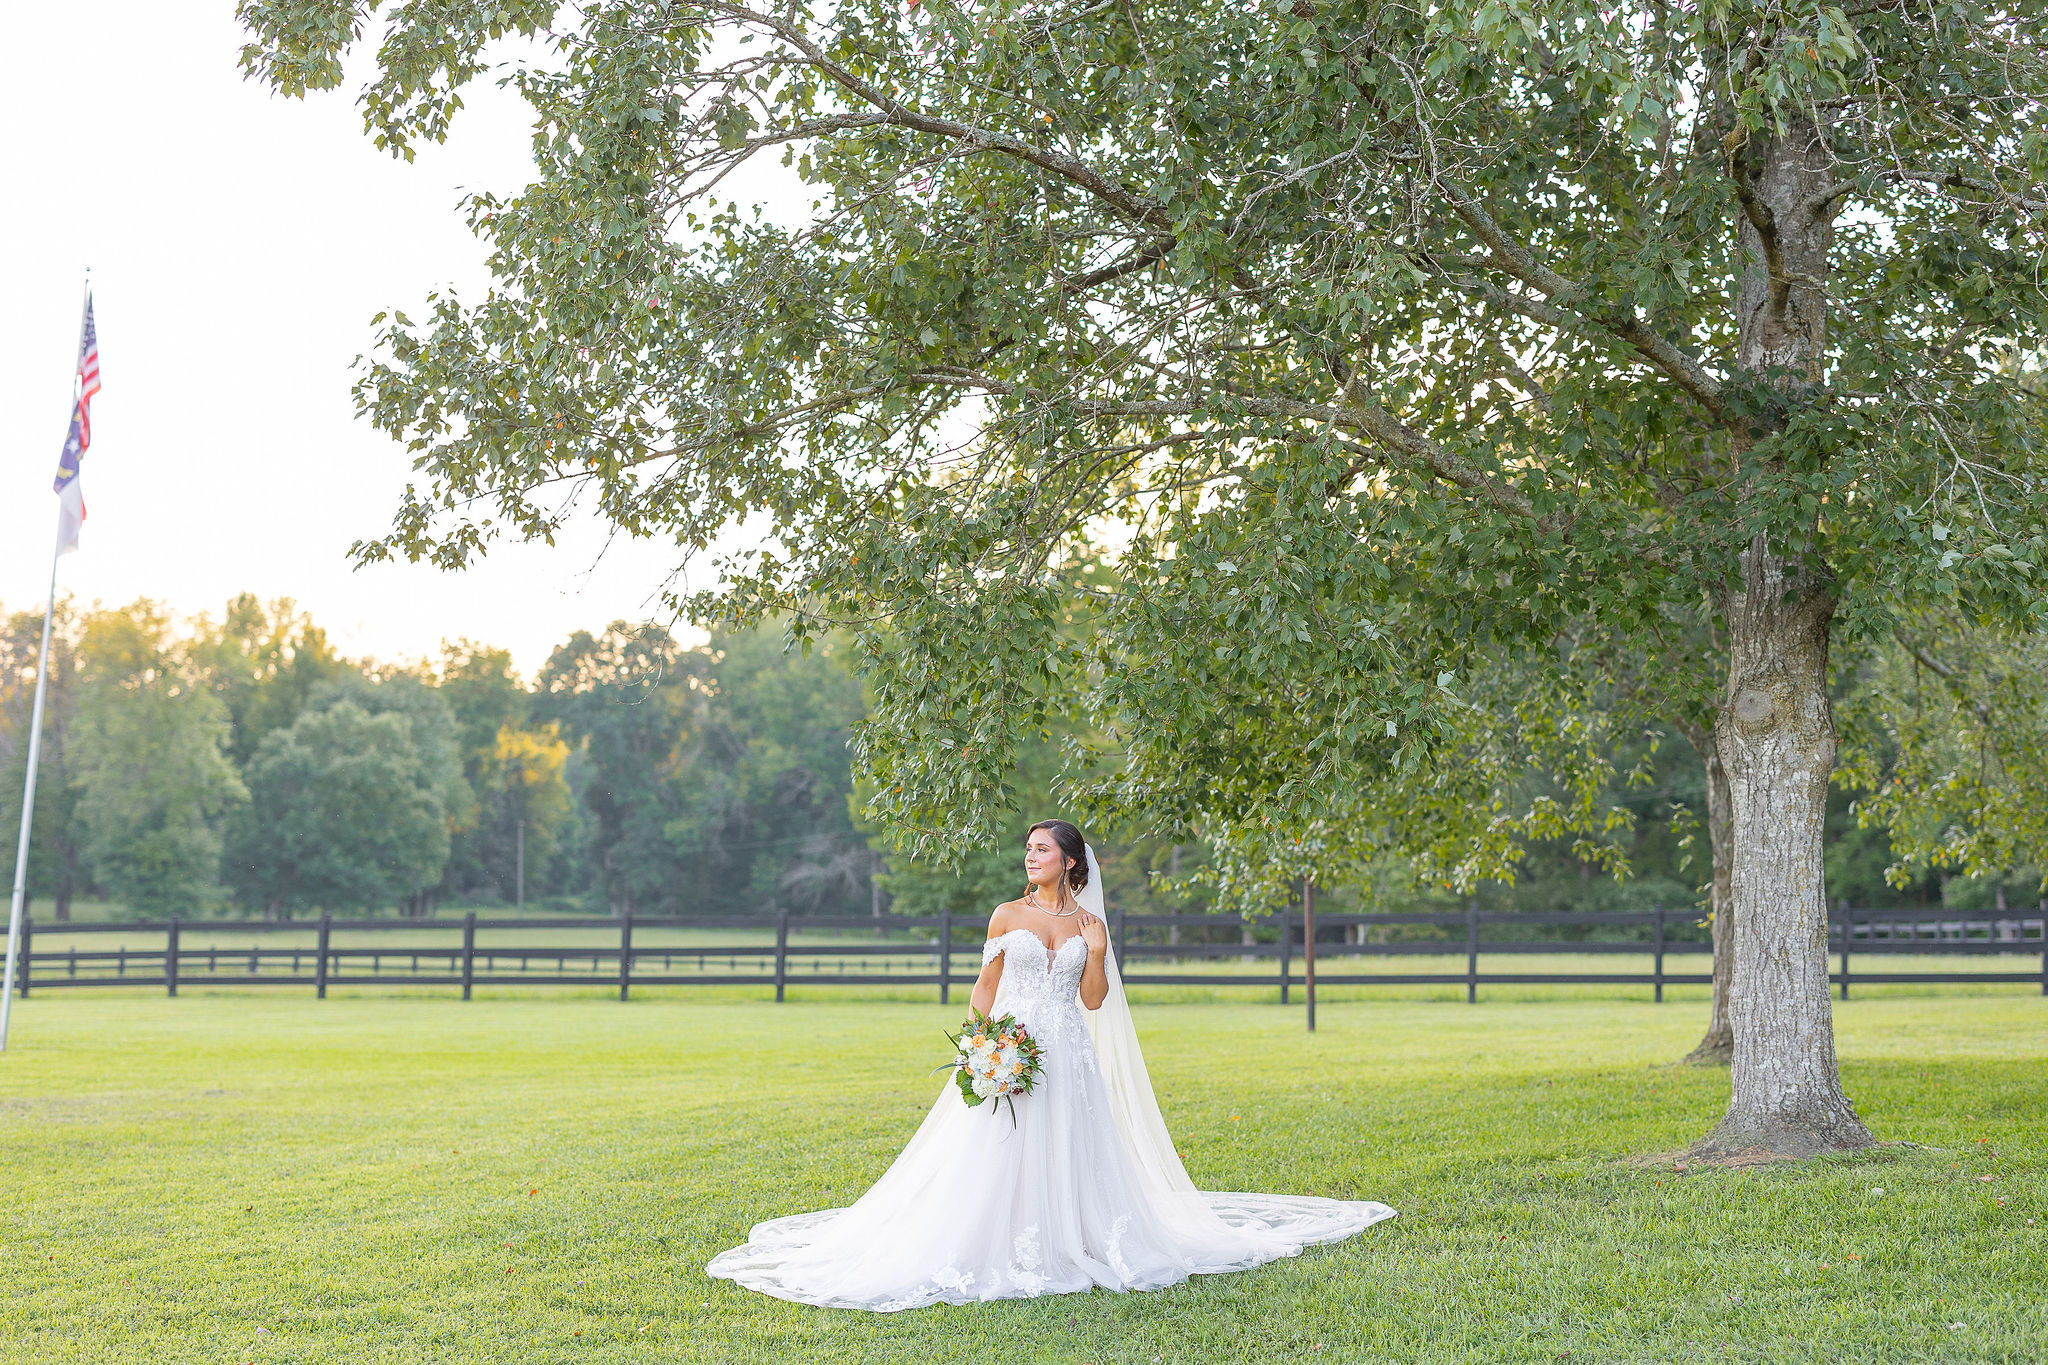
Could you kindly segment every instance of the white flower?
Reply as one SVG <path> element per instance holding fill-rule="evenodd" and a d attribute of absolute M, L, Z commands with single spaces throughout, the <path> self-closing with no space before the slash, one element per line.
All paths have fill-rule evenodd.
<path fill-rule="evenodd" d="M 1015 1047 L 1003 1048 L 998 1055 L 999 1062 L 1006 1067 L 1014 1069 L 1018 1064 L 1018 1053 Z"/>
<path fill-rule="evenodd" d="M 993 1081 L 984 1076 L 976 1076 L 971 1083 L 971 1088 L 977 1097 L 986 1099 L 997 1092 Z"/>

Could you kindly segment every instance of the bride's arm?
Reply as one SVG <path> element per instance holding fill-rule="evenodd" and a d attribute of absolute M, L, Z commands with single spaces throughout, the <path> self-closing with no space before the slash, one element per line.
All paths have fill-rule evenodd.
<path fill-rule="evenodd" d="M 1092 915 L 1084 915 L 1081 931 L 1088 948 L 1086 963 L 1079 986 L 1079 999 L 1086 1009 L 1093 1010 L 1100 1008 L 1109 992 L 1105 963 L 1107 944 L 1106 928 L 1102 920 Z"/>
<path fill-rule="evenodd" d="M 984 1014 L 991 1012 L 1003 970 L 1004 954 L 996 953 L 986 958 L 971 994 L 971 1009 Z M 989 919 L 988 938 L 992 941 L 1003 932 L 1006 906 L 999 906 Z"/>

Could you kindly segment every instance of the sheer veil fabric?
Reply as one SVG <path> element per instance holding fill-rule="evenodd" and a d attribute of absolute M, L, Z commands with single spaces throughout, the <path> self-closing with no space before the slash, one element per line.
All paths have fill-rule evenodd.
<path fill-rule="evenodd" d="M 1081 1009 L 1077 991 L 1088 954 L 1078 933 L 1048 948 L 1034 931 L 1019 929 L 988 940 L 982 960 L 1005 957 L 994 1011 L 1015 1014 L 1044 1046 L 1044 1072 L 1034 1092 L 992 1121 L 989 1106 L 969 1109 L 949 1079 L 918 1131 L 881 1178 L 852 1205 L 755 1224 L 746 1243 L 713 1257 L 707 1272 L 776 1297 L 810 1304 L 888 1312 L 943 1302 L 955 1304 L 1103 1288 L 1125 1292 L 1161 1288 L 1197 1275 L 1239 1271 L 1355 1234 L 1395 1213 L 1380 1203 L 1197 1189 L 1176 1152 L 1151 1088 L 1112 946 L 1105 959 L 1109 991 L 1099 1010 Z M 1099 868 L 1090 847 L 1088 884 L 1078 897 L 1084 909 L 1105 921 Z"/>

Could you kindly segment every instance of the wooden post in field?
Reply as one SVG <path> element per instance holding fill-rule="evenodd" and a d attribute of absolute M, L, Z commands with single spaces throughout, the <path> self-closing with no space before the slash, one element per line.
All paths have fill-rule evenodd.
<path fill-rule="evenodd" d="M 1314 918 L 1314 879 L 1310 877 L 1304 881 L 1303 894 L 1305 992 L 1307 1029 L 1314 1033 L 1316 1025 L 1315 923 Z"/>
<path fill-rule="evenodd" d="M 470 910 L 465 917 L 461 958 L 461 974 L 462 1000 L 471 1000 L 472 992 L 476 923 L 476 913 Z"/>
<path fill-rule="evenodd" d="M 1468 991 L 1468 1004 L 1475 1004 L 1478 980 L 1477 965 L 1479 946 L 1478 930 L 1479 914 L 1476 898 L 1468 901 L 1467 915 L 1468 965 L 1467 979 Z"/>
<path fill-rule="evenodd" d="M 1664 966 L 1666 938 L 1665 912 L 1660 902 L 1654 906 L 1654 1002 L 1661 1003 L 1664 997 Z"/>
<path fill-rule="evenodd" d="M 629 911 L 622 916 L 618 971 L 619 1000 L 624 1003 L 629 997 L 631 973 L 633 913 Z M 778 1000 L 780 995 L 778 984 Z"/>
<path fill-rule="evenodd" d="M 164 965 L 164 971 L 168 997 L 176 998 L 178 989 L 178 967 L 180 936 L 180 921 L 175 915 L 168 924 Z"/>
<path fill-rule="evenodd" d="M 1842 941 L 1840 951 L 1840 999 L 1845 1001 L 1849 998 L 1850 980 L 1850 956 L 1853 927 L 1853 913 L 1846 899 L 1840 902 Z"/>
<path fill-rule="evenodd" d="M 940 986 L 940 1003 L 944 1005 L 950 1003 L 950 947 L 951 913 L 950 906 L 941 909 L 938 942 L 938 951 Z"/>
<path fill-rule="evenodd" d="M 782 1002 L 785 998 L 787 971 L 788 912 L 786 908 L 778 910 L 777 919 L 774 978 L 776 1002 Z"/>
<path fill-rule="evenodd" d="M 316 999 L 324 999 L 327 993 L 331 923 L 331 914 L 323 912 L 318 926 L 315 975 L 316 981 Z"/>
<path fill-rule="evenodd" d="M 1290 1003 L 1291 966 L 1292 906 L 1282 907 L 1279 915 L 1280 929 L 1279 977 L 1281 1001 L 1283 1006 Z"/>

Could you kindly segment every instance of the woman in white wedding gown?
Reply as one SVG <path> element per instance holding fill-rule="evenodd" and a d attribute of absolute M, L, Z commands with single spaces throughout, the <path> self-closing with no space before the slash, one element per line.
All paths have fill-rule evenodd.
<path fill-rule="evenodd" d="M 1298 1196 L 1199 1192 L 1187 1175 L 1163 1124 L 1140 1053 L 1103 921 L 1099 871 L 1077 828 L 1062 820 L 1033 826 L 1025 850 L 1031 894 L 999 908 L 992 918 L 973 1006 L 995 1015 L 1013 1013 L 1042 1045 L 1042 1073 L 1033 1091 L 991 1115 L 992 1105 L 969 1108 L 949 1076 L 931 1113 L 888 1171 L 852 1206 L 776 1219 L 753 1226 L 747 1243 L 712 1258 L 708 1273 L 777 1297 L 815 1305 L 883 1311 L 1106 1288 L 1118 1291 L 1154 1290 L 1198 1275 L 1240 1271 L 1351 1235 L 1395 1213 L 1383 1204 Z"/>

